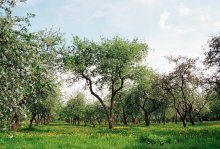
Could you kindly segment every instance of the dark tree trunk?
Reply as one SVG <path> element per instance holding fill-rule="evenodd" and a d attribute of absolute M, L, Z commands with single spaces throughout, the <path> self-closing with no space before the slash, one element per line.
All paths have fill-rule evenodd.
<path fill-rule="evenodd" d="M 112 129 L 114 126 L 113 111 L 113 107 L 114 103 L 113 102 L 113 98 L 112 96 L 111 103 L 109 111 L 108 124 L 109 122 L 109 129 Z"/>
<path fill-rule="evenodd" d="M 94 119 L 92 119 L 91 118 L 90 123 L 93 127 L 95 127 L 95 123 Z"/>
<path fill-rule="evenodd" d="M 178 120 L 178 116 L 176 112 L 175 117 L 175 122 L 177 125 Z"/>
<path fill-rule="evenodd" d="M 124 107 L 123 108 L 123 122 L 126 127 L 127 125 L 127 116 L 125 112 Z"/>
<path fill-rule="evenodd" d="M 78 116 L 77 122 L 78 120 L 78 125 L 80 125 L 80 118 Z"/>
<path fill-rule="evenodd" d="M 30 121 L 29 128 L 32 128 L 32 125 L 34 120 L 36 116 L 36 115 L 37 114 L 32 112 L 32 117 Z"/>
<path fill-rule="evenodd" d="M 12 129 L 13 131 L 17 131 L 19 123 L 19 117 L 16 111 L 13 116 L 14 124 L 12 125 Z"/>
<path fill-rule="evenodd" d="M 84 126 L 87 126 L 87 121 L 84 121 Z"/>
<path fill-rule="evenodd" d="M 194 120 L 193 111 L 192 113 L 193 109 L 192 105 L 190 105 L 188 109 L 188 114 L 189 120 L 192 125 L 195 125 Z"/>
<path fill-rule="evenodd" d="M 102 122 L 102 119 L 100 118 L 98 118 L 97 121 L 100 126 Z"/>
<path fill-rule="evenodd" d="M 186 126 L 186 118 L 182 117 L 181 119 L 183 124 L 184 129 Z"/>
<path fill-rule="evenodd" d="M 136 119 L 133 117 L 132 119 L 132 123 L 135 124 Z"/>
<path fill-rule="evenodd" d="M 37 114 L 37 120 L 36 118 L 37 122 L 36 122 L 38 126 L 40 122 L 40 114 Z"/>
<path fill-rule="evenodd" d="M 189 120 L 192 125 L 195 125 L 193 116 L 190 114 L 189 115 Z"/>
<path fill-rule="evenodd" d="M 148 112 L 144 112 L 145 118 L 145 125 L 148 126 L 150 125 L 150 118 Z"/>
<path fill-rule="evenodd" d="M 35 116 L 34 120 L 37 126 L 39 125 L 38 121 Z"/>
<path fill-rule="evenodd" d="M 46 117 L 44 115 L 43 119 L 43 123 L 45 126 L 46 122 Z"/>
<path fill-rule="evenodd" d="M 166 112 L 164 112 L 163 115 L 163 123 L 165 126 L 166 120 Z"/>
<path fill-rule="evenodd" d="M 200 122 L 203 122 L 201 115 L 199 113 L 198 117 Z"/>
<path fill-rule="evenodd" d="M 113 122 L 113 117 L 111 115 L 108 120 L 109 128 L 110 129 L 112 129 L 114 127 Z"/>

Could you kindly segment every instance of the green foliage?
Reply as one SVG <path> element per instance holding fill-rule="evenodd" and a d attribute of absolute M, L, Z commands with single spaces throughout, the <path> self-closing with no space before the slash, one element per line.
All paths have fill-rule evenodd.
<path fill-rule="evenodd" d="M 111 78 L 116 81 L 116 86 L 118 85 L 121 77 L 127 76 L 131 74 L 136 63 L 140 61 L 146 54 L 147 50 L 147 45 L 144 43 L 136 39 L 134 39 L 131 41 L 117 37 L 113 37 L 115 38 L 111 39 L 102 38 L 100 42 L 89 41 L 88 39 L 81 39 L 78 37 L 73 37 L 73 49 L 71 49 L 64 59 L 65 68 L 74 72 L 78 75 L 80 75 L 83 73 L 86 75 L 94 77 L 95 76 L 99 76 L 100 79 L 97 80 L 96 83 L 100 87 L 104 84 L 111 85 Z"/>

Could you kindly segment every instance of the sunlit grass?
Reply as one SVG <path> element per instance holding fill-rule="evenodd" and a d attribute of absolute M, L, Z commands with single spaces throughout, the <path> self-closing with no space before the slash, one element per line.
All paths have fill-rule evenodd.
<path fill-rule="evenodd" d="M 73 126 L 64 122 L 54 122 L 49 125 L 45 126 L 36 126 L 31 129 L 24 128 L 17 132 L 0 131 L 0 148 L 15 149 L 31 148 L 38 149 L 45 149 L 63 148 L 67 149 L 74 148 L 107 148 L 105 149 L 114 148 L 179 148 L 206 148 L 208 149 L 213 148 L 220 149 L 220 122 L 209 122 L 199 123 L 195 126 L 188 126 L 187 128 L 183 128 L 181 124 L 177 124 L 169 123 L 165 125 L 161 124 L 154 124 L 149 127 L 141 126 L 131 125 L 127 127 L 123 126 L 116 126 L 113 130 L 109 130 L 106 126 L 96 126 L 95 128 L 88 126 Z"/>

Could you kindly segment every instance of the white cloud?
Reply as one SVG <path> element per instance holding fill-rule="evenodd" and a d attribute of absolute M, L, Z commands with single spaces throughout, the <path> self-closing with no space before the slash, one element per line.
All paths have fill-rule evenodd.
<path fill-rule="evenodd" d="M 218 21 L 214 23 L 214 27 L 215 26 L 220 28 L 220 21 Z"/>
<path fill-rule="evenodd" d="M 207 21 L 210 16 L 208 13 L 204 13 L 206 14 L 202 14 L 199 16 L 199 20 L 202 22 L 203 22 Z"/>
<path fill-rule="evenodd" d="M 59 8 L 57 12 L 56 11 L 57 20 L 60 20 L 61 24 L 65 24 L 66 22 L 71 23 L 69 22 L 76 24 L 76 25 L 81 24 L 89 24 L 87 25 L 94 24 L 99 24 L 96 22 L 100 22 L 104 24 L 103 26 L 107 28 L 106 30 L 101 33 L 111 34 L 113 30 L 118 33 L 124 32 L 127 33 L 132 30 L 138 25 L 145 21 L 141 18 L 146 18 L 148 12 L 149 12 L 153 11 L 152 7 L 153 8 L 156 2 L 156 0 L 127 0 L 111 1 L 107 1 L 104 3 L 100 0 L 95 0 L 88 4 L 88 2 L 79 0 L 74 3 L 67 3 L 63 6 Z"/>
<path fill-rule="evenodd" d="M 179 29 L 181 28 L 177 29 L 179 28 L 174 28 L 173 31 L 177 33 L 185 33 L 192 32 L 194 30 L 191 28 L 187 28 Z"/>
<path fill-rule="evenodd" d="M 18 5 L 16 6 L 20 6 L 20 7 L 24 6 L 25 7 L 30 6 L 34 6 L 40 3 L 42 0 L 20 0 L 20 2 L 16 4 Z"/>
<path fill-rule="evenodd" d="M 165 11 L 161 13 L 160 17 L 159 26 L 163 29 L 170 29 L 170 27 L 171 26 L 167 25 L 168 18 L 169 20 L 170 13 L 167 11 Z"/>
<path fill-rule="evenodd" d="M 189 16 L 191 14 L 191 10 L 183 3 L 181 3 L 179 8 L 178 11 L 180 16 Z"/>
<path fill-rule="evenodd" d="M 206 36 L 196 37 L 198 38 L 193 37 L 194 33 L 190 33 L 190 35 L 184 36 L 181 35 L 183 34 L 163 34 L 154 36 L 147 39 L 146 40 L 149 45 L 150 48 L 155 49 L 154 51 L 150 51 L 149 54 L 148 59 L 147 57 L 146 61 L 152 68 L 156 69 L 160 72 L 164 73 L 168 73 L 172 68 L 172 67 L 166 59 L 165 56 L 169 56 L 171 55 L 176 56 L 181 55 L 190 57 L 194 58 L 202 56 L 204 51 L 203 50 L 202 46 L 206 43 Z"/>
<path fill-rule="evenodd" d="M 140 4 L 147 5 L 149 7 L 153 6 L 155 4 L 156 0 L 135 0 L 136 4 L 138 2 Z"/>
<path fill-rule="evenodd" d="M 166 22 L 169 20 L 170 14 L 168 11 L 165 11 L 161 13 L 160 18 L 159 24 L 160 28 L 169 30 L 175 33 L 186 33 L 191 32 L 194 30 L 191 28 L 176 28 L 171 26 Z"/>
<path fill-rule="evenodd" d="M 26 0 L 27 4 L 34 5 L 40 2 L 40 0 L 27 0 L 27 2 Z"/>

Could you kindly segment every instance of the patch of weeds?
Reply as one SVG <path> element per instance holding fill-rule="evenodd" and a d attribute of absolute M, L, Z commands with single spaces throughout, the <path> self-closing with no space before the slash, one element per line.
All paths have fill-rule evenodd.
<path fill-rule="evenodd" d="M 162 145 L 166 144 L 170 144 L 172 142 L 171 138 L 167 137 L 163 137 L 155 135 L 149 134 L 144 134 L 146 135 L 141 135 L 139 138 L 140 142 L 142 143 L 146 143 L 150 145 L 158 144 Z"/>

